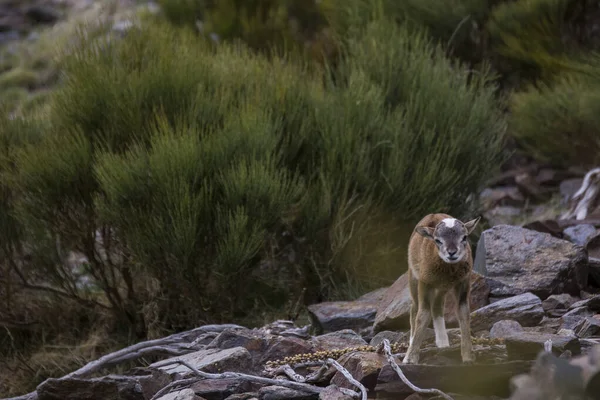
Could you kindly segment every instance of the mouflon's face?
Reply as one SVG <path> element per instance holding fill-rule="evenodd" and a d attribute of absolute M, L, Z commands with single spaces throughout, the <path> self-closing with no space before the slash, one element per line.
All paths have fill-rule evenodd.
<path fill-rule="evenodd" d="M 470 221 L 464 223 L 457 219 L 453 218 L 448 218 L 439 222 L 435 228 L 421 226 L 416 228 L 417 232 L 426 238 L 433 240 L 437 248 L 439 256 L 444 262 L 452 264 L 457 263 L 463 260 L 467 253 L 467 241 L 468 235 L 472 232 L 479 221 L 480 216 Z"/>

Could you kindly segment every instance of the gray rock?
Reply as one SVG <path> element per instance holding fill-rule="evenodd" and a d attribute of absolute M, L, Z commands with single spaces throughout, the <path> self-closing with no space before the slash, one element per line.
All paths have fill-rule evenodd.
<path fill-rule="evenodd" d="M 570 307 L 571 310 L 576 309 L 581 307 L 585 307 L 589 310 L 595 312 L 600 312 L 600 295 L 596 295 L 586 299 L 573 303 Z"/>
<path fill-rule="evenodd" d="M 571 309 L 563 315 L 563 319 L 565 316 L 566 318 L 573 317 L 582 317 L 593 316 L 594 312 L 590 310 L 587 306 L 582 306 Z"/>
<path fill-rule="evenodd" d="M 561 324 L 559 330 L 569 330 L 575 332 L 576 329 L 582 324 L 585 317 L 581 316 L 563 316 L 561 319 Z"/>
<path fill-rule="evenodd" d="M 542 303 L 543 308 L 547 313 L 548 311 L 565 310 L 566 311 L 571 305 L 577 301 L 576 298 L 566 293 L 560 294 L 552 295 L 545 299 Z"/>
<path fill-rule="evenodd" d="M 257 392 L 248 392 L 250 393 L 233 394 L 227 397 L 225 400 L 258 400 L 258 396 L 259 396 Z"/>
<path fill-rule="evenodd" d="M 509 396 L 509 380 L 516 375 L 529 372 L 531 365 L 531 361 L 519 361 L 482 364 L 476 363 L 471 365 L 465 364 L 442 365 L 426 364 L 408 364 L 402 365 L 400 359 L 399 361 L 402 371 L 411 383 L 422 388 L 436 388 L 447 393 L 460 393 L 472 395 L 489 396 L 495 395 L 505 398 Z M 394 399 L 403 399 L 415 392 L 404 384 L 390 365 L 385 365 L 380 373 L 375 391 L 377 393 L 386 392 L 387 398 Z"/>
<path fill-rule="evenodd" d="M 565 201 L 569 200 L 577 191 L 582 185 L 583 179 L 579 178 L 573 178 L 565 180 L 560 183 L 560 192 L 564 202 Z"/>
<path fill-rule="evenodd" d="M 379 289 L 353 301 L 346 301 L 326 302 L 315 304 L 308 306 L 309 316 L 313 324 L 320 333 L 324 333 L 333 332 L 345 329 L 351 329 L 358 332 L 362 330 L 370 328 L 374 323 L 377 310 L 385 289 Z"/>
<path fill-rule="evenodd" d="M 587 256 L 584 249 L 568 241 L 556 238 L 548 234 L 509 225 L 499 225 L 484 231 L 486 251 L 486 268 L 490 279 L 491 295 L 500 297 L 509 296 L 530 292 L 543 299 L 553 294 L 567 293 L 576 295 L 587 286 L 588 272 Z"/>
<path fill-rule="evenodd" d="M 490 338 L 504 338 L 513 334 L 525 331 L 519 322 L 512 320 L 502 320 L 495 323 L 492 327 L 490 331 Z"/>
<path fill-rule="evenodd" d="M 309 394 L 305 392 L 295 390 L 284 387 L 278 386 L 267 386 L 259 389 L 259 400 L 313 400 L 318 399 L 318 395 L 314 394 Z"/>
<path fill-rule="evenodd" d="M 160 397 L 156 400 L 202 400 L 203 398 L 199 396 L 197 396 L 195 392 L 191 389 L 187 388 L 189 389 L 185 389 L 173 392 L 170 393 Z"/>
<path fill-rule="evenodd" d="M 383 342 L 383 339 L 388 339 L 390 342 L 390 344 L 399 343 L 403 342 L 408 343 L 409 337 L 409 332 L 387 331 L 382 331 L 378 333 L 370 340 L 369 345 L 376 347 Z"/>
<path fill-rule="evenodd" d="M 587 317 L 582 320 L 582 322 L 575 330 L 576 335 L 583 338 L 596 337 L 600 336 L 600 319 L 595 318 L 591 317 Z"/>
<path fill-rule="evenodd" d="M 352 400 L 352 397 L 343 393 L 338 386 L 334 385 L 328 385 L 319 395 L 319 400 Z"/>
<path fill-rule="evenodd" d="M 374 352 L 352 352 L 343 355 L 338 361 L 351 375 L 369 390 L 371 390 L 375 387 L 379 373 L 383 367 L 387 363 L 385 355 Z M 354 389 L 354 387 L 341 373 L 337 372 L 331 380 L 331 383 L 343 388 Z"/>
<path fill-rule="evenodd" d="M 501 300 L 474 311 L 471 314 L 471 326 L 473 331 L 482 330 L 489 330 L 496 322 L 504 320 L 513 320 L 526 327 L 535 326 L 541 322 L 544 316 L 544 312 L 540 298 L 531 293 L 527 293 Z"/>
<path fill-rule="evenodd" d="M 48 379 L 39 385 L 37 389 L 38 400 L 145 400 L 152 397 L 158 390 L 167 385 L 170 381 L 166 375 L 159 372 L 155 372 L 151 374 L 143 376 L 127 376 L 109 375 L 99 378 L 84 379 L 78 378 L 57 379 L 53 378 Z"/>
<path fill-rule="evenodd" d="M 536 358 L 540 351 L 544 351 L 544 343 L 548 340 L 552 340 L 552 350 L 557 356 L 568 350 L 573 354 L 580 354 L 581 350 L 580 344 L 578 338 L 574 336 L 569 336 L 550 334 L 544 334 L 529 332 L 519 332 L 505 338 L 505 344 L 509 359 L 516 360 L 532 360 Z"/>
<path fill-rule="evenodd" d="M 226 330 L 220 333 L 206 348 L 206 350 L 217 349 L 230 349 L 236 347 L 241 347 L 249 351 L 255 367 L 261 367 L 267 361 L 284 358 L 291 355 L 307 353 L 312 352 L 312 346 L 306 341 L 297 337 L 278 336 L 269 334 L 261 330 Z"/>
<path fill-rule="evenodd" d="M 206 379 L 200 380 L 191 385 L 191 389 L 199 396 L 207 400 L 223 400 L 233 395 L 253 392 L 257 392 L 261 386 L 261 385 L 237 379 L 226 378 L 224 379 Z"/>
<path fill-rule="evenodd" d="M 579 224 L 581 225 L 576 225 L 566 228 L 563 232 L 565 238 L 575 244 L 580 246 L 584 246 L 591 237 L 595 235 L 596 229 L 593 225 L 589 224 Z"/>
<path fill-rule="evenodd" d="M 487 209 L 500 205 L 507 206 L 518 206 L 522 205 L 525 199 L 518 187 L 514 186 L 496 186 L 498 187 L 484 189 L 480 194 L 480 200 L 483 206 Z"/>
<path fill-rule="evenodd" d="M 39 4 L 30 7 L 25 11 L 25 15 L 35 23 L 46 24 L 50 24 L 56 22 L 60 18 L 60 14 L 56 8 Z"/>
<path fill-rule="evenodd" d="M 242 347 L 235 347 L 223 350 L 217 349 L 206 349 L 175 357 L 156 363 L 150 365 L 150 368 L 158 369 L 167 373 L 172 376 L 188 375 L 190 371 L 186 366 L 179 364 L 173 364 L 162 366 L 156 364 L 171 360 L 183 360 L 199 370 L 215 373 L 224 371 L 237 372 L 245 372 L 251 370 L 252 366 L 252 358 L 248 350 Z"/>
<path fill-rule="evenodd" d="M 348 329 L 329 333 L 314 337 L 309 342 L 315 351 L 339 349 L 349 347 L 365 346 L 367 343 L 362 337 L 352 330 Z"/>
<path fill-rule="evenodd" d="M 487 222 L 492 226 L 514 223 L 522 214 L 522 208 L 511 206 L 498 206 L 484 212 L 483 215 Z"/>

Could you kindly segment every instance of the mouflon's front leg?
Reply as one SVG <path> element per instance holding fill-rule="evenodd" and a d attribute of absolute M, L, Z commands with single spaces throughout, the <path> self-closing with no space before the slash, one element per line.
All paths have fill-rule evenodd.
<path fill-rule="evenodd" d="M 418 286 L 418 310 L 415 319 L 414 329 L 412 329 L 412 341 L 409 345 L 407 352 L 403 360 L 403 363 L 411 363 L 415 364 L 419 362 L 419 358 L 420 348 L 425 337 L 426 328 L 431 321 L 431 289 L 426 285 L 419 281 Z"/>
<path fill-rule="evenodd" d="M 444 317 L 444 307 L 445 301 L 446 291 L 438 289 L 432 294 L 431 312 L 433 320 L 433 325 L 435 333 L 435 343 L 438 348 L 442 348 L 449 347 L 449 340 L 446 328 Z"/>
<path fill-rule="evenodd" d="M 470 283 L 469 276 L 467 279 L 458 284 L 454 289 L 457 301 L 457 315 L 460 329 L 461 339 L 461 354 L 463 363 L 471 363 L 475 361 L 475 358 L 472 349 L 472 344 L 470 324 L 470 308 L 469 303 Z"/>

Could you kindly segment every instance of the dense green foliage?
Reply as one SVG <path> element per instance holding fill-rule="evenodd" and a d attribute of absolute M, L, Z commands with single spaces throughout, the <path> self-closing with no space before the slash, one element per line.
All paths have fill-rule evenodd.
<path fill-rule="evenodd" d="M 103 303 L 140 335 L 146 335 L 151 325 L 173 330 L 190 326 L 202 319 L 226 319 L 249 312 L 257 305 L 280 307 L 307 286 L 310 296 L 331 296 L 337 285 L 356 283 L 366 267 L 343 258 L 349 242 L 376 228 L 368 217 L 378 212 L 406 222 L 434 210 L 445 209 L 462 216 L 469 210 L 467 199 L 499 163 L 505 122 L 486 71 L 472 75 L 461 65 L 446 58 L 443 48 L 432 43 L 425 33 L 415 33 L 383 19 L 367 24 L 362 34 L 349 37 L 347 52 L 336 68 L 334 81 L 315 68 L 306 68 L 277 57 L 266 58 L 241 45 L 212 46 L 199 41 L 190 31 L 161 26 L 131 31 L 124 40 L 85 43 L 64 60 L 65 83 L 52 98 L 50 120 L 42 138 L 16 151 L 10 189 L 15 200 L 14 214 L 25 230 L 25 240 L 44 268 L 65 268 L 60 255 L 72 250 L 85 255 L 93 286 L 81 290 L 76 284 L 53 282 L 87 304 Z M 270 276 L 263 271 L 281 260 L 271 251 L 288 241 L 298 254 L 286 278 Z"/>
<path fill-rule="evenodd" d="M 531 88 L 514 96 L 511 119 L 511 128 L 525 149 L 542 160 L 566 167 L 571 166 L 589 167 L 597 164 L 600 160 L 600 80 L 598 76 L 569 74 L 550 84 Z"/>

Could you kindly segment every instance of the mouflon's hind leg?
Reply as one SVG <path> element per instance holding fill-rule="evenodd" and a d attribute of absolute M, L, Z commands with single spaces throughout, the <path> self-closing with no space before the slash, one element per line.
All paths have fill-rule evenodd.
<path fill-rule="evenodd" d="M 432 293 L 431 312 L 433 320 L 433 325 L 435 333 L 435 343 L 438 348 L 442 348 L 449 347 L 449 341 L 444 318 L 444 310 L 446 290 L 437 289 Z"/>
<path fill-rule="evenodd" d="M 425 337 L 425 330 L 431 321 L 431 289 L 425 284 L 419 281 L 418 286 L 418 310 L 416 315 L 414 328 L 413 332 L 412 341 L 409 345 L 407 352 L 403 360 L 403 363 L 411 363 L 415 364 L 419 362 L 419 358 L 420 348 Z"/>
<path fill-rule="evenodd" d="M 416 324 L 416 319 L 418 311 L 419 304 L 418 291 L 418 280 L 415 278 L 410 269 L 409 268 L 408 274 L 410 294 L 411 298 L 410 317 L 410 333 L 409 346 L 413 341 L 414 332 Z"/>
<path fill-rule="evenodd" d="M 461 354 L 463 363 L 471 363 L 475 361 L 475 358 L 472 349 L 472 344 L 470 324 L 470 308 L 469 304 L 470 284 L 470 280 L 468 276 L 466 279 L 455 286 L 454 291 L 457 301 L 457 315 L 460 329 L 461 339 Z"/>

